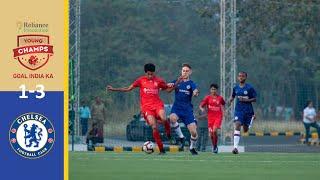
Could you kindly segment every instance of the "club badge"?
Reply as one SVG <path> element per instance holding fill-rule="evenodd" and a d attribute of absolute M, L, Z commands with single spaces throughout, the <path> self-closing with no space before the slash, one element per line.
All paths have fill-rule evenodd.
<path fill-rule="evenodd" d="M 16 153 L 25 158 L 34 159 L 39 158 L 45 155 L 50 151 L 53 146 L 55 139 L 55 132 L 52 124 L 49 119 L 42 115 L 42 114 L 30 112 L 31 113 L 26 113 L 21 115 L 15 119 L 11 126 L 9 133 L 9 140 L 12 147 Z"/>

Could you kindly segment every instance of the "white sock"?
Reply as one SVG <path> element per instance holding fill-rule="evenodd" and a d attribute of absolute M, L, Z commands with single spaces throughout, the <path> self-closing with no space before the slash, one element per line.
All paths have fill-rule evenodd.
<path fill-rule="evenodd" d="M 191 149 L 195 148 L 197 141 L 198 136 L 194 137 L 191 135 L 190 142 L 190 149 Z"/>
<path fill-rule="evenodd" d="M 176 133 L 179 137 L 180 138 L 184 138 L 184 136 L 182 132 L 178 122 L 174 122 L 176 123 L 171 123 L 171 127 L 173 127 Z"/>
<path fill-rule="evenodd" d="M 234 130 L 234 148 L 238 148 L 238 146 L 240 139 L 240 131 L 236 130 Z"/>

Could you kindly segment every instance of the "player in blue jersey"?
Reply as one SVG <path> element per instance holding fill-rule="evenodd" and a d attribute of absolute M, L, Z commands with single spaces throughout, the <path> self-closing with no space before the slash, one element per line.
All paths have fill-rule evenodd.
<path fill-rule="evenodd" d="M 172 84 L 167 86 L 171 87 L 173 83 L 173 88 L 169 88 L 167 91 L 172 92 L 170 91 L 175 90 L 175 100 L 171 111 L 170 118 L 171 125 L 175 130 L 180 139 L 181 143 L 181 149 L 184 145 L 185 138 L 177 121 L 179 119 L 181 119 L 187 127 L 191 135 L 190 142 L 190 151 L 193 156 L 198 154 L 195 148 L 198 136 L 197 131 L 197 127 L 196 120 L 193 113 L 192 96 L 199 96 L 199 91 L 196 84 L 191 80 L 190 81 L 190 76 L 192 72 L 192 67 L 188 64 L 183 64 L 182 66 L 181 75 L 178 79 L 171 82 Z"/>
<path fill-rule="evenodd" d="M 234 117 L 234 148 L 232 152 L 234 154 L 238 154 L 238 146 L 240 139 L 240 134 L 241 126 L 243 127 L 243 131 L 246 132 L 248 131 L 249 127 L 252 123 L 252 122 L 255 118 L 252 102 L 256 102 L 256 92 L 254 88 L 249 84 L 245 83 L 245 82 L 247 78 L 247 73 L 242 71 L 243 72 L 239 72 L 238 77 L 239 84 L 238 84 L 233 88 L 232 95 L 229 101 L 230 105 L 236 97 L 236 103 Z"/>

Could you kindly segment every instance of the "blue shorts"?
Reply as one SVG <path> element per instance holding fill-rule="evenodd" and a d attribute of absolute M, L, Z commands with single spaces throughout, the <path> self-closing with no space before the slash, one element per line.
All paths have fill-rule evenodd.
<path fill-rule="evenodd" d="M 235 111 L 234 122 L 238 121 L 242 124 L 240 125 L 244 125 L 249 126 L 252 118 L 254 115 L 254 113 L 250 112 Z"/>
<path fill-rule="evenodd" d="M 176 108 L 174 105 L 171 110 L 171 113 L 173 113 L 177 115 L 180 120 L 182 120 L 182 121 L 186 126 L 192 123 L 197 123 L 197 122 L 193 113 L 193 110 L 191 109 L 184 109 Z"/>

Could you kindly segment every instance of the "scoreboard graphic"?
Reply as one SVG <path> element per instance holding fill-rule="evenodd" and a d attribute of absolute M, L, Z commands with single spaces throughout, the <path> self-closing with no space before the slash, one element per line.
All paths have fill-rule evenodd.
<path fill-rule="evenodd" d="M 0 128 L 0 147 L 1 179 L 10 179 L 14 180 L 23 179 L 34 179 L 59 180 L 68 179 L 67 127 L 68 86 L 68 1 L 64 0 L 29 0 L 27 1 L 15 0 L 9 1 L 2 1 L 0 7 L 1 13 L 0 70 L 0 119 L 1 123 Z"/>

